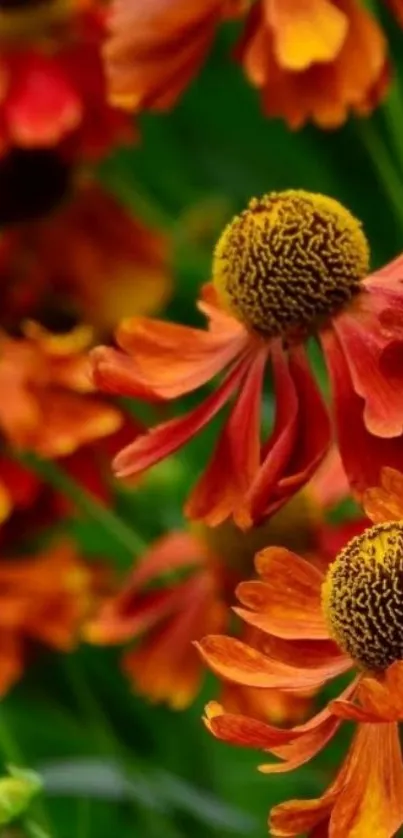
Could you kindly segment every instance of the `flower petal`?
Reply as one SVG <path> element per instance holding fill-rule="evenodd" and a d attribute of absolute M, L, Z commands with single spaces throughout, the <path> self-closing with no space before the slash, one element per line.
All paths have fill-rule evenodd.
<path fill-rule="evenodd" d="M 220 677 L 247 686 L 274 689 L 283 689 L 291 691 L 296 691 L 318 687 L 349 668 L 350 662 L 343 657 L 336 657 L 317 667 L 303 668 L 297 668 L 265 655 L 245 643 L 230 637 L 218 635 L 211 635 L 206 637 L 197 644 L 198 649 L 208 666 Z"/>
<path fill-rule="evenodd" d="M 353 835 L 357 838 L 392 838 L 403 823 L 403 770 L 398 728 L 396 724 L 382 725 L 374 724 L 359 727 L 346 761 L 347 765 L 341 791 L 338 795 L 332 812 L 330 830 L 331 838 L 344 838 L 348 835 Z"/>
<path fill-rule="evenodd" d="M 186 514 L 192 519 L 203 519 L 210 527 L 221 523 L 232 514 L 236 523 L 243 528 L 252 525 L 248 512 L 244 510 L 243 501 L 251 483 L 258 470 L 260 462 L 260 443 L 261 399 L 264 373 L 267 359 L 268 347 L 263 347 L 252 361 L 228 421 L 225 424 L 212 458 L 206 470 L 194 489 L 186 505 Z"/>
<path fill-rule="evenodd" d="M 367 490 L 364 495 L 363 500 L 363 504 L 368 517 L 375 523 L 380 523 L 388 521 L 395 521 L 403 519 L 403 474 L 392 468 L 384 467 L 381 472 L 381 485 Z"/>
<path fill-rule="evenodd" d="M 352 488 L 359 498 L 368 488 L 379 485 L 381 469 L 389 465 L 403 471 L 403 445 L 400 437 L 387 439 L 375 436 L 367 430 L 363 418 L 364 402 L 355 392 L 352 384 L 348 366 L 336 335 L 330 330 L 326 330 L 321 333 L 321 342 L 325 354 L 332 386 L 339 450 Z"/>
<path fill-rule="evenodd" d="M 240 714 L 226 713 L 224 708 L 216 702 L 210 702 L 205 709 L 205 716 L 203 720 L 207 728 L 216 738 L 234 745 L 265 750 L 271 748 L 276 745 L 284 743 L 296 738 L 295 731 L 278 728 L 263 722 Z"/>
<path fill-rule="evenodd" d="M 301 348 L 293 349 L 288 362 L 280 345 L 275 343 L 272 349 L 274 384 L 276 403 L 276 416 L 274 429 L 262 452 L 262 464 L 250 489 L 247 500 L 251 517 L 256 522 L 274 512 L 293 494 L 306 483 L 325 454 L 330 440 L 330 425 L 328 415 L 323 402 L 307 364 L 304 352 Z M 315 430 L 312 425 L 312 416 L 315 416 Z"/>
<path fill-rule="evenodd" d="M 330 62 L 336 58 L 342 46 L 347 34 L 349 24 L 346 15 L 328 0 L 309 0 L 308 4 L 301 5 L 300 0 L 272 0 L 270 6 L 269 21 L 274 33 L 275 52 L 278 62 L 284 69 L 296 72 L 304 70 L 314 64 Z"/>
<path fill-rule="evenodd" d="M 235 319 L 229 320 L 230 326 L 225 329 L 210 331 L 142 317 L 138 317 L 122 321 L 117 331 L 117 343 L 133 360 L 135 372 L 140 382 L 161 397 L 171 399 L 192 391 L 204 384 L 233 361 L 247 346 L 250 341 L 247 331 Z"/>
<path fill-rule="evenodd" d="M 369 432 L 382 437 L 392 437 L 400 435 L 403 431 L 403 376 L 393 369 L 388 372 L 385 364 L 381 366 L 382 354 L 391 339 L 383 334 L 378 319 L 374 316 L 353 316 L 346 312 L 335 318 L 333 325 L 348 365 L 355 392 L 365 400 L 364 416 L 365 425 Z M 398 367 L 402 369 L 401 361 Z"/>
<path fill-rule="evenodd" d="M 242 582 L 238 587 L 236 593 L 242 605 L 259 613 L 251 614 L 243 609 L 237 609 L 237 613 L 249 623 L 267 632 L 286 639 L 329 639 L 329 633 L 325 623 L 321 607 L 321 587 L 324 577 L 315 567 L 295 554 L 283 548 L 271 547 L 261 552 L 256 559 L 256 566 L 258 573 L 263 566 L 265 577 L 270 580 L 266 583 L 258 581 Z"/>
<path fill-rule="evenodd" d="M 173 453 L 183 446 L 201 430 L 218 412 L 225 404 L 241 382 L 247 370 L 247 365 L 245 361 L 233 368 L 218 388 L 191 412 L 150 429 L 147 434 L 138 436 L 135 441 L 120 452 L 115 459 L 113 465 L 118 477 L 127 477 L 140 473 Z"/>
<path fill-rule="evenodd" d="M 293 770 L 307 762 L 317 755 L 334 736 L 341 724 L 341 720 L 332 713 L 331 708 L 327 706 L 307 722 L 295 728 L 293 732 L 304 733 L 296 739 L 283 745 L 273 747 L 270 751 L 284 762 L 259 765 L 259 770 L 263 773 L 283 773 Z M 355 679 L 341 694 L 341 699 L 346 699 L 353 696 L 355 691 L 357 683 Z"/>

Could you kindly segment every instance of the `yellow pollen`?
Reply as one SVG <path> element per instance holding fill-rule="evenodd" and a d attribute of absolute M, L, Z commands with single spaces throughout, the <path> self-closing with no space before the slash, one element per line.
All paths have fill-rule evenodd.
<path fill-rule="evenodd" d="M 259 199 L 252 199 L 248 207 L 227 226 L 217 244 L 213 264 L 213 281 L 224 306 L 248 327 L 268 337 L 287 336 L 313 331 L 322 320 L 334 314 L 358 292 L 361 281 L 369 271 L 369 248 L 360 222 L 336 200 L 319 194 L 291 190 L 266 195 Z"/>
<path fill-rule="evenodd" d="M 336 643 L 360 665 L 371 670 L 383 670 L 395 661 L 403 659 L 403 522 L 393 522 L 373 526 L 360 535 L 351 540 L 330 566 L 322 590 L 322 603 L 330 633 Z"/>

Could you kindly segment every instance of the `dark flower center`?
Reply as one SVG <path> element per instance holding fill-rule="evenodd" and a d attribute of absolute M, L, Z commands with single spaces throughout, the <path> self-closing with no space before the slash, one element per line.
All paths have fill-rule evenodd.
<path fill-rule="evenodd" d="M 353 539 L 330 566 L 323 588 L 323 606 L 331 635 L 343 650 L 349 653 L 356 662 L 371 670 L 383 670 L 395 661 L 403 659 L 403 522 L 393 522 L 372 527 Z"/>
<path fill-rule="evenodd" d="M 321 320 L 334 314 L 350 300 L 359 289 L 360 282 L 368 272 L 369 254 L 367 242 L 360 223 L 341 205 L 331 198 L 302 191 L 288 191 L 281 193 L 274 193 L 251 201 L 247 209 L 233 220 L 224 231 L 216 247 L 213 268 L 213 281 L 225 306 L 247 326 L 268 337 L 291 336 L 294 332 L 312 332 Z"/>

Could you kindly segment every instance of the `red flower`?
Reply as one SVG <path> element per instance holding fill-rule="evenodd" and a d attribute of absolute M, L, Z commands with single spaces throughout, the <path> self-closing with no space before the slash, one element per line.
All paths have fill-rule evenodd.
<path fill-rule="evenodd" d="M 208 331 L 139 318 L 124 320 L 116 334 L 120 350 L 99 347 L 93 354 L 94 378 L 100 389 L 138 398 L 170 400 L 195 390 L 222 372 L 226 373 L 217 388 L 189 413 L 159 425 L 137 439 L 117 456 L 114 465 L 119 477 L 136 475 L 173 453 L 198 433 L 232 398 L 236 398 L 213 455 L 186 505 L 188 515 L 214 525 L 232 516 L 237 524 L 245 528 L 273 513 L 314 474 L 329 445 L 333 420 L 346 473 L 357 495 L 378 482 L 381 465 L 403 463 L 403 365 L 403 258 L 368 276 L 368 247 L 359 223 L 333 199 L 304 192 L 286 192 L 251 201 L 248 209 L 230 223 L 217 245 L 213 268 L 214 288 L 208 287 L 199 306 L 210 322 Z M 310 370 L 305 345 L 309 337 L 316 336 L 323 350 L 332 385 L 333 397 L 330 416 Z M 261 443 L 261 403 L 266 364 L 271 363 L 276 410 L 272 433 Z"/>
<path fill-rule="evenodd" d="M 0 103 L 0 152 L 5 152 L 14 146 L 26 148 L 51 147 L 65 141 L 65 151 L 69 155 L 93 158 L 105 153 L 113 144 L 133 139 L 132 127 L 127 118 L 107 103 L 101 53 L 105 32 L 105 10 L 94 6 L 87 9 L 73 4 L 50 4 L 38 6 L 36 15 L 32 10 L 3 12 L 4 19 L 3 26 L 8 23 L 4 36 L 0 61 L 1 84 Z"/>

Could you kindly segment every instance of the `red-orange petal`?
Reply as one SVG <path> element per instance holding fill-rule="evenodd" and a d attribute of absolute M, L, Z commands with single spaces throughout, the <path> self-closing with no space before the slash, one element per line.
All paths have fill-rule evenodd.
<path fill-rule="evenodd" d="M 224 708 L 216 702 L 210 702 L 205 709 L 204 723 L 208 729 L 216 738 L 234 745 L 265 750 L 269 750 L 276 745 L 288 742 L 298 736 L 293 730 L 287 730 L 283 728 L 278 728 L 263 722 L 240 714 L 226 713 Z"/>
<path fill-rule="evenodd" d="M 377 436 L 388 438 L 400 435 L 403 431 L 403 395 L 402 376 L 397 374 L 396 370 L 389 373 L 381 365 L 382 354 L 390 339 L 383 334 L 376 316 L 370 317 L 367 311 L 363 317 L 346 312 L 334 319 L 334 328 L 340 342 L 350 373 L 355 392 L 365 400 L 364 421 L 369 432 Z"/>
<path fill-rule="evenodd" d="M 282 689 L 290 691 L 297 691 L 321 686 L 327 681 L 346 671 L 350 666 L 350 662 L 343 657 L 335 657 L 318 666 L 309 668 L 295 667 L 265 655 L 244 643 L 233 638 L 221 635 L 211 635 L 206 637 L 197 644 L 198 649 L 207 665 L 220 677 L 247 686 L 272 689 Z"/>
<path fill-rule="evenodd" d="M 262 463 L 246 499 L 251 518 L 256 522 L 274 512 L 293 494 L 307 482 L 326 453 L 330 440 L 330 425 L 327 411 L 308 366 L 304 350 L 300 347 L 290 349 L 288 361 L 280 344 L 275 342 L 272 347 L 272 351 L 276 413 L 274 428 L 262 451 Z M 315 429 L 313 432 L 312 421 L 313 414 L 315 418 Z"/>
<path fill-rule="evenodd" d="M 211 526 L 216 526 L 233 514 L 235 522 L 244 529 L 253 523 L 247 510 L 244 509 L 244 498 L 258 470 L 260 462 L 260 442 L 261 402 L 264 373 L 267 359 L 268 347 L 262 347 L 257 353 L 251 364 L 228 420 L 225 424 L 212 458 L 206 470 L 194 489 L 186 505 L 186 513 L 190 518 L 202 519 Z"/>
<path fill-rule="evenodd" d="M 366 427 L 363 419 L 364 401 L 356 393 L 352 384 L 349 369 L 337 337 L 331 329 L 321 332 L 321 340 L 331 380 L 337 433 L 339 448 L 345 469 L 352 488 L 360 499 L 367 489 L 379 484 L 381 469 L 387 465 L 403 471 L 403 445 L 400 437 L 386 439 L 371 434 Z"/>
<path fill-rule="evenodd" d="M 256 569 L 268 580 L 267 582 L 251 581 L 240 583 L 236 591 L 239 602 L 251 610 L 236 609 L 237 613 L 249 624 L 282 638 L 289 639 L 330 639 L 321 608 L 321 588 L 323 577 L 319 570 L 297 555 L 283 548 L 270 547 L 258 554 L 256 558 Z"/>
<path fill-rule="evenodd" d="M 115 459 L 113 465 L 118 477 L 128 477 L 139 473 L 167 457 L 179 449 L 198 433 L 218 412 L 226 403 L 241 382 L 246 372 L 249 361 L 237 364 L 231 371 L 217 389 L 192 411 L 184 416 L 179 417 L 150 429 L 147 434 L 138 436 L 135 441 L 120 452 Z"/>
<path fill-rule="evenodd" d="M 381 470 L 380 486 L 368 489 L 364 494 L 363 503 L 366 512 L 369 518 L 375 523 L 379 523 L 403 519 L 403 474 L 395 469 L 386 467 Z"/>
<path fill-rule="evenodd" d="M 259 770 L 263 773 L 285 773 L 303 765 L 317 755 L 334 736 L 341 724 L 341 719 L 333 714 L 330 707 L 326 707 L 304 724 L 296 727 L 293 731 L 304 734 L 296 739 L 283 745 L 273 747 L 271 752 L 283 762 L 272 763 L 259 766 Z M 353 680 L 340 696 L 341 700 L 350 698 L 355 694 L 357 680 Z"/>
<path fill-rule="evenodd" d="M 247 332 L 234 318 L 230 322 L 230 328 L 217 330 L 198 329 L 173 323 L 140 317 L 122 321 L 116 335 L 119 346 L 132 357 L 141 380 L 163 398 L 175 398 L 193 390 L 210 380 L 245 349 L 250 340 Z"/>

